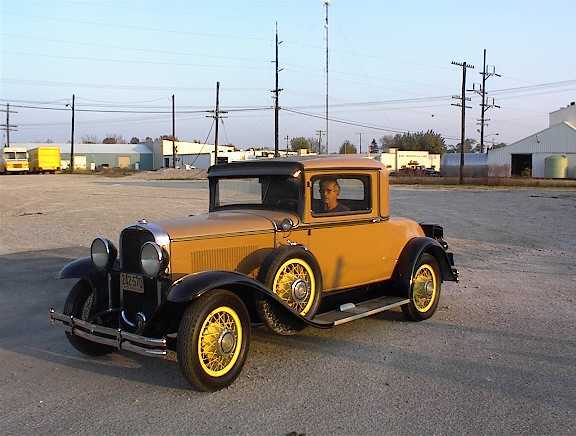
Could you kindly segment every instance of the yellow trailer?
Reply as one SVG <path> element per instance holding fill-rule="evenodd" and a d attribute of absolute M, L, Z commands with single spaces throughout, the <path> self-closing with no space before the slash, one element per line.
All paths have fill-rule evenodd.
<path fill-rule="evenodd" d="M 60 148 L 56 146 L 41 146 L 28 151 L 29 159 L 29 165 L 30 171 L 38 173 L 49 172 L 55 173 L 56 171 L 60 171 L 61 167 L 61 159 Z"/>

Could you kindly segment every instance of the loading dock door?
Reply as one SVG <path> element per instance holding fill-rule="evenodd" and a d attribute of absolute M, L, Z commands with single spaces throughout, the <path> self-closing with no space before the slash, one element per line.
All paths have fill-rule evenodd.
<path fill-rule="evenodd" d="M 511 176 L 528 177 L 532 177 L 532 154 L 511 154 Z"/>
<path fill-rule="evenodd" d="M 128 168 L 130 165 L 130 157 L 128 156 L 118 156 L 118 167 L 121 168 Z"/>

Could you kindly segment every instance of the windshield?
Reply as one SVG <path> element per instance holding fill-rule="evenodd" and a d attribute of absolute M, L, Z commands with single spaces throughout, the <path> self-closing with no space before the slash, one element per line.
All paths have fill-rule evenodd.
<path fill-rule="evenodd" d="M 219 178 L 214 185 L 215 195 L 213 196 L 214 208 L 224 208 L 245 207 L 286 210 L 296 212 L 298 211 L 301 188 L 301 179 L 290 176 L 262 176 L 260 177 L 230 178 Z"/>
<path fill-rule="evenodd" d="M 25 152 L 19 152 L 9 151 L 5 151 L 4 154 L 4 158 L 7 159 L 13 159 L 26 160 L 27 158 L 27 153 Z"/>

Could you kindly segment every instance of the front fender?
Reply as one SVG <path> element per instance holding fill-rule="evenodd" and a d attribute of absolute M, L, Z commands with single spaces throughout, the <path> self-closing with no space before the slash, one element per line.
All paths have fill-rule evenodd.
<path fill-rule="evenodd" d="M 234 292 L 245 301 L 248 297 L 253 301 L 259 297 L 265 297 L 275 301 L 288 313 L 295 318 L 310 326 L 318 328 L 329 328 L 333 326 L 333 323 L 318 322 L 305 318 L 290 308 L 275 294 L 261 283 L 248 276 L 238 272 L 226 271 L 208 271 L 188 275 L 176 281 L 172 286 L 168 293 L 167 300 L 173 303 L 187 303 L 196 299 L 202 295 L 215 289 L 225 289 Z"/>
<path fill-rule="evenodd" d="M 435 239 L 428 237 L 417 237 L 408 241 L 400 255 L 395 273 L 395 280 L 405 289 L 410 288 L 410 280 L 414 273 L 417 261 L 423 253 L 428 253 L 436 258 L 440 269 L 442 281 L 458 281 L 458 272 L 453 266 L 452 254 L 446 252 L 440 243 Z"/>
<path fill-rule="evenodd" d="M 82 257 L 66 264 L 61 270 L 58 275 L 58 279 L 83 278 L 89 278 L 93 276 L 96 272 L 92 262 L 91 257 Z"/>

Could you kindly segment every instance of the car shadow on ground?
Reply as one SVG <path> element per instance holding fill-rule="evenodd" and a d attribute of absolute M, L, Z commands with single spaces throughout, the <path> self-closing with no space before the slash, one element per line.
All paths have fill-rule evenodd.
<path fill-rule="evenodd" d="M 299 335 L 290 337 L 277 336 L 267 332 L 264 328 L 253 328 L 251 349 L 250 358 L 259 366 L 270 359 L 258 353 L 270 349 L 274 350 L 273 360 L 306 358 L 299 351 L 310 355 L 311 363 L 319 353 L 333 363 L 368 366 L 385 377 L 385 368 L 392 368 L 407 376 L 422 377 L 443 382 L 457 383 L 487 390 L 496 390 L 516 399 L 529 399 L 543 403 L 562 402 L 567 407 L 576 408 L 576 399 L 570 389 L 570 377 L 561 372 L 552 375 L 549 371 L 541 372 L 539 365 L 511 365 L 506 362 L 468 359 L 450 350 L 442 353 L 419 348 L 413 344 L 418 335 L 438 336 L 439 331 L 443 337 L 484 335 L 486 345 L 503 356 L 516 353 L 517 357 L 529 351 L 530 342 L 549 341 L 551 355 L 563 356 L 559 350 L 575 347 L 573 339 L 561 340 L 516 333 L 504 333 L 500 331 L 463 325 L 451 325 L 432 319 L 418 324 L 405 322 L 402 313 L 396 310 L 387 312 L 331 330 L 306 330 Z M 189 386 L 180 373 L 176 362 L 144 357 L 122 352 L 96 358 L 83 356 L 69 345 L 61 328 L 49 328 L 48 311 L 51 306 L 61 307 L 73 282 L 56 280 L 56 274 L 66 262 L 87 253 L 87 247 L 69 247 L 63 249 L 21 253 L 0 256 L 0 276 L 2 280 L 0 291 L 0 304 L 4 312 L 0 322 L 0 349 L 14 354 L 18 364 L 30 364 L 29 358 L 42 362 L 48 362 L 79 370 L 170 389 L 189 390 Z M 390 335 L 390 343 L 384 348 L 373 343 L 366 333 L 379 335 Z M 556 365 L 574 366 L 560 359 Z M 264 368 L 268 372 L 274 373 L 274 368 Z M 530 359 L 539 358 L 529 354 Z"/>
<path fill-rule="evenodd" d="M 48 316 L 51 307 L 61 310 L 68 293 L 75 282 L 74 280 L 57 280 L 57 274 L 66 263 L 79 257 L 90 255 L 88 247 L 67 247 L 59 249 L 17 253 L 0 256 L 0 275 L 2 279 L 0 289 L 0 306 L 3 312 L 0 322 L 0 349 L 23 357 L 14 357 L 24 363 L 29 358 L 113 377 L 171 388 L 188 389 L 188 383 L 181 377 L 176 362 L 162 359 L 148 358 L 123 352 L 95 358 L 82 355 L 69 344 L 61 327 L 50 327 Z"/>

